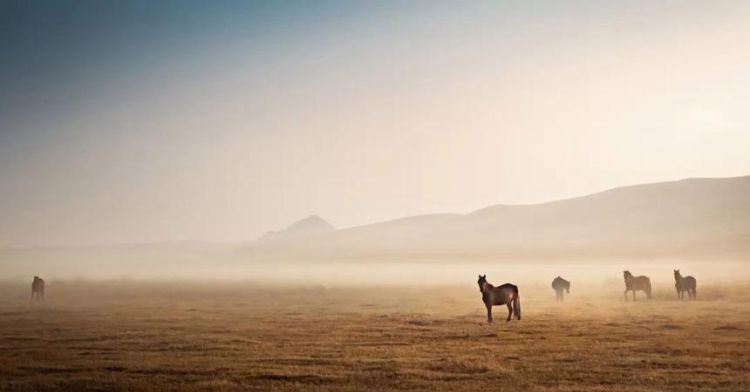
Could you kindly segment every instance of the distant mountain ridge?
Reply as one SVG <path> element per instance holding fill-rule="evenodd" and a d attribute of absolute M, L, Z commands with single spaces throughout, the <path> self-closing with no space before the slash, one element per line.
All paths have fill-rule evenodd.
<path fill-rule="evenodd" d="M 196 262 L 263 263 L 277 260 L 313 262 L 337 261 L 341 262 L 446 261 L 451 262 L 474 261 L 617 260 L 648 260 L 660 258 L 710 260 L 750 261 L 750 176 L 729 178 L 701 178 L 621 187 L 580 197 L 529 205 L 494 205 L 465 214 L 433 214 L 414 216 L 339 230 L 319 216 L 312 215 L 276 232 L 271 232 L 256 240 L 242 243 L 221 243 L 189 241 L 60 247 L 0 248 L 0 264 L 23 270 L 39 260 L 61 267 L 69 263 L 87 263 L 93 267 L 104 261 L 120 264 L 157 263 L 173 265 Z"/>
<path fill-rule="evenodd" d="M 331 232 L 336 230 L 334 226 L 317 215 L 312 215 L 295 223 L 280 231 L 269 231 L 258 240 L 262 242 L 289 239 Z"/>
<path fill-rule="evenodd" d="M 684 257 L 745 257 L 750 254 L 750 176 L 729 178 L 695 178 L 677 181 L 621 187 L 585 196 L 531 205 L 495 205 L 466 214 L 440 214 L 416 216 L 340 230 L 314 230 L 314 235 L 277 237 L 278 241 L 259 241 L 245 249 L 248 259 L 326 260 L 391 260 L 444 258 L 449 259 L 552 259 Z"/>

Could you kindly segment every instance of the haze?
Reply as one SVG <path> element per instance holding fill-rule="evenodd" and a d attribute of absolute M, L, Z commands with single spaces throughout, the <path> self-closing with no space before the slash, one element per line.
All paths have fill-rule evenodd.
<path fill-rule="evenodd" d="M 0 4 L 0 202 L 0 246 L 83 245 L 184 240 L 247 241 L 315 213 L 341 228 L 425 213 L 467 212 L 494 204 L 530 203 L 581 195 L 623 185 L 696 177 L 730 177 L 750 174 L 750 71 L 750 3 L 741 1 L 583 2 L 429 2 L 374 4 L 370 2 L 222 2 L 88 2 L 64 3 L 5 1 Z"/>
<path fill-rule="evenodd" d="M 463 1 L 0 0 L 0 390 L 353 391 L 750 391 L 750 7 L 750 1 Z"/>

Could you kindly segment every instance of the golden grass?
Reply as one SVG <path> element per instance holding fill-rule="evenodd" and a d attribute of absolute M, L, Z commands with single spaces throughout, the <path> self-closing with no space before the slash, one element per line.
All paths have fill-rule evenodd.
<path fill-rule="evenodd" d="M 404 287 L 334 288 L 296 286 L 272 287 L 232 284 L 50 282 L 48 301 L 28 306 L 28 285 L 0 284 L 0 390 L 189 390 L 333 390 L 419 390 L 632 391 L 750 390 L 750 290 L 746 287 L 713 287 L 731 293 L 730 299 L 684 302 L 662 299 L 624 303 L 619 288 L 607 291 L 606 298 L 598 298 L 595 290 L 583 291 L 561 304 L 554 303 L 552 289 L 522 290 L 523 321 L 504 322 L 505 308 L 495 307 L 496 324 L 487 325 L 478 291 L 474 286 L 413 288 Z"/>

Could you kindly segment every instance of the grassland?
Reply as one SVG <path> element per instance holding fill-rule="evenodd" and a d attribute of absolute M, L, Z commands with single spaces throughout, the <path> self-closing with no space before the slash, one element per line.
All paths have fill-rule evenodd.
<path fill-rule="evenodd" d="M 594 288 L 577 292 L 563 304 L 554 303 L 552 290 L 541 287 L 522 289 L 523 321 L 504 323 L 504 308 L 496 308 L 496 324 L 487 325 L 477 289 L 471 283 L 461 287 L 371 287 L 261 286 L 235 283 L 227 284 L 50 281 L 46 303 L 28 305 L 28 284 L 6 283 L 0 285 L 0 390 L 169 390 L 182 391 L 205 390 L 304 390 L 308 391 L 403 390 L 648 391 L 750 391 L 750 289 L 740 286 L 708 288 L 699 293 L 703 300 L 679 303 L 666 291 L 653 300 L 624 303 L 619 287 L 601 294 Z"/>

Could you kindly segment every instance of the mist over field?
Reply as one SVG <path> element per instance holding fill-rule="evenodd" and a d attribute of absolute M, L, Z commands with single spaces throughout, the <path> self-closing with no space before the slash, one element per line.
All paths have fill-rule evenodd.
<path fill-rule="evenodd" d="M 708 281 L 738 281 L 749 278 L 750 231 L 750 177 L 719 179 L 691 179 L 673 182 L 624 187 L 582 197 L 532 205 L 492 206 L 466 214 L 423 215 L 339 230 L 320 217 L 312 216 L 256 239 L 238 243 L 180 242 L 79 247 L 20 248 L 0 250 L 0 271 L 6 279 L 26 279 L 37 271 L 44 271 L 49 278 L 227 280 L 265 283 L 352 284 L 403 284 L 414 285 L 470 283 L 474 274 L 489 272 L 493 275 L 526 283 L 543 284 L 561 273 L 579 282 L 598 284 L 619 278 L 623 270 L 630 269 L 652 276 L 657 281 L 670 282 L 672 268 L 692 271 Z"/>
<path fill-rule="evenodd" d="M 76 1 L 2 0 L 0 12 L 0 391 L 546 391 L 750 391 L 750 63 L 750 1 L 414 1 Z"/>

